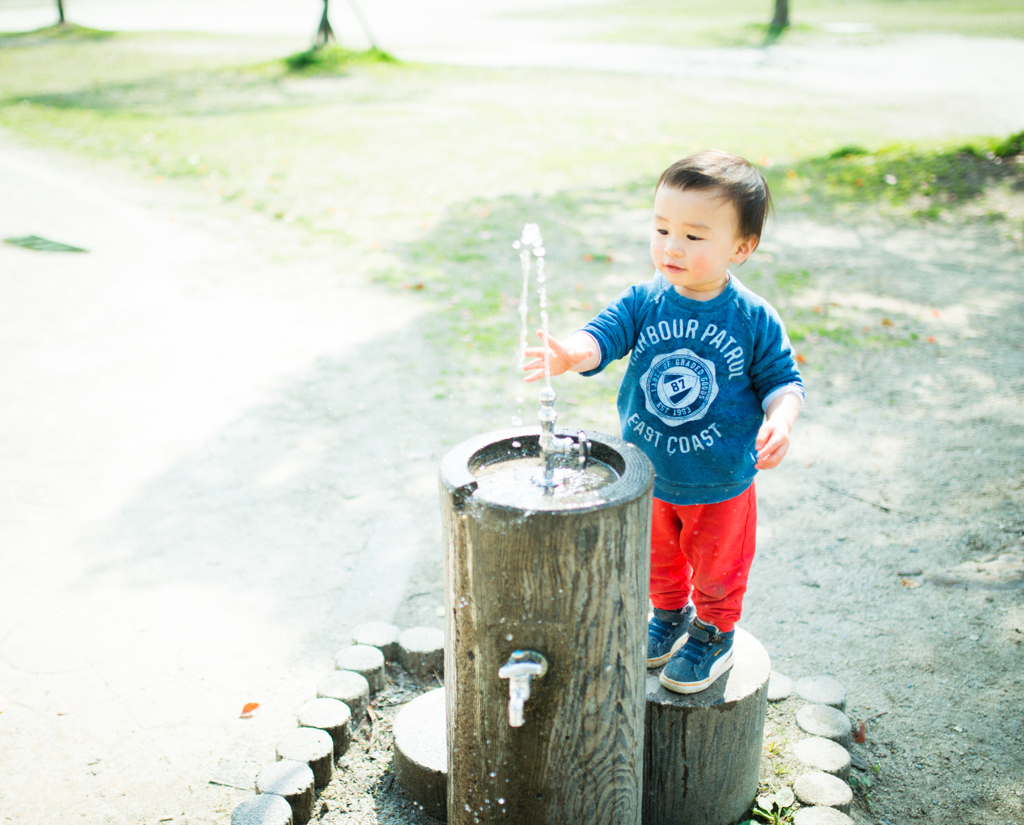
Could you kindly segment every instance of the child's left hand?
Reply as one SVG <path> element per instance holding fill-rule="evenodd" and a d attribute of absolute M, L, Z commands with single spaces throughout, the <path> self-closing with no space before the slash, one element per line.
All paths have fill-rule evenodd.
<path fill-rule="evenodd" d="M 774 468 L 780 464 L 788 451 L 790 440 L 790 434 L 802 408 L 802 399 L 794 393 L 786 392 L 772 401 L 766 412 L 766 418 L 759 431 L 754 444 L 758 457 L 754 467 L 759 470 Z"/>
<path fill-rule="evenodd" d="M 789 446 L 790 429 L 785 422 L 766 420 L 760 428 L 755 442 L 758 458 L 754 468 L 759 470 L 770 469 L 779 465 L 787 453 Z"/>

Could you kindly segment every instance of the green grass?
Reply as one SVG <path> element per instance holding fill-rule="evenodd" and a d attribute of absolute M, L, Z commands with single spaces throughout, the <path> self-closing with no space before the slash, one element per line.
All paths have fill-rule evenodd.
<path fill-rule="evenodd" d="M 909 144 L 895 145 L 872 151 L 856 146 L 844 146 L 827 155 L 768 170 L 768 178 L 777 198 L 802 200 L 817 204 L 838 202 L 874 206 L 881 204 L 908 209 L 918 217 L 935 218 L 957 206 L 983 200 L 987 193 L 1002 189 L 1019 193 L 1024 191 L 1024 131 L 1002 138 L 979 139 L 973 142 L 926 147 Z M 1002 216 L 990 212 L 989 217 L 996 219 Z"/>
<path fill-rule="evenodd" d="M 337 45 L 328 45 L 323 47 L 310 49 L 286 57 L 283 62 L 288 71 L 303 74 L 319 74 L 336 75 L 356 66 L 398 62 L 393 56 L 375 47 L 364 51 L 351 50 Z"/>

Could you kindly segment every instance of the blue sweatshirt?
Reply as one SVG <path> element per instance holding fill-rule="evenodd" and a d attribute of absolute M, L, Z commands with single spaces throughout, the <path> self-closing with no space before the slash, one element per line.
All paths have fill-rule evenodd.
<path fill-rule="evenodd" d="M 632 353 L 618 396 L 618 408 L 624 439 L 640 447 L 653 463 L 656 474 L 654 496 L 674 504 L 701 504 L 725 501 L 742 493 L 754 481 L 756 456 L 755 441 L 767 405 L 784 391 L 805 395 L 789 339 L 777 311 L 731 276 L 722 294 L 707 302 L 682 297 L 659 272 L 653 280 L 631 287 L 583 328 L 600 344 L 600 366 L 583 375 L 595 375 L 613 361 Z"/>

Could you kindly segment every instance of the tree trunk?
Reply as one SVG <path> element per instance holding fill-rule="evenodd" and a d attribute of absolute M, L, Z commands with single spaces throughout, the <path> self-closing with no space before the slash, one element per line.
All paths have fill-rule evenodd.
<path fill-rule="evenodd" d="M 590 825 L 639 825 L 641 801 L 645 651 L 652 469 L 640 451 L 615 438 L 591 433 L 594 457 L 611 465 L 605 454 L 615 451 L 628 456 L 619 479 L 602 488 L 595 504 L 549 510 L 547 504 L 529 509 L 492 504 L 473 495 L 470 456 L 485 451 L 487 435 L 453 449 L 441 466 L 442 517 L 446 550 L 446 652 L 445 671 L 448 735 L 448 825 L 540 825 L 544 823 L 586 823 Z M 548 662 L 547 673 L 532 680 L 521 727 L 510 724 L 510 682 L 498 673 L 516 650 L 538 651 Z M 515 437 L 491 442 L 497 457 L 520 451 L 536 453 L 538 435 L 519 429 Z"/>
<path fill-rule="evenodd" d="M 780 32 L 790 25 L 789 16 L 789 4 L 788 0 L 775 0 L 775 7 L 773 19 L 770 25 L 770 30 L 775 33 Z"/>
<path fill-rule="evenodd" d="M 322 15 L 314 44 L 314 48 L 320 48 L 327 45 L 330 40 L 336 40 L 334 33 L 329 21 L 328 12 L 329 0 L 324 0 L 324 6 Z"/>
<path fill-rule="evenodd" d="M 371 45 L 373 49 L 379 51 L 379 47 L 371 31 L 367 21 L 363 15 L 359 6 L 356 0 L 348 0 L 350 8 L 357 19 L 364 33 Z"/>

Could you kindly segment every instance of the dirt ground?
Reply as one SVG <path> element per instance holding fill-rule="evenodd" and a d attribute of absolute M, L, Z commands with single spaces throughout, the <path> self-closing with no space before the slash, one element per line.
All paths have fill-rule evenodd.
<path fill-rule="evenodd" d="M 57 257 L 0 245 L 3 497 L 0 514 L 0 735 L 0 821 L 12 823 L 226 823 L 251 782 L 355 625 L 372 618 L 441 627 L 442 586 L 436 464 L 452 444 L 509 422 L 467 400 L 484 393 L 469 377 L 450 387 L 443 354 L 427 342 L 418 300 L 376 287 L 308 246 L 287 225 L 217 213 L 68 158 L 37 152 L 5 137 L 0 153 L 5 189 L 19 196 L 0 199 L 3 235 L 35 232 L 81 242 L 90 255 Z M 832 316 L 871 331 L 873 344 L 851 347 L 809 337 L 800 345 L 809 399 L 784 466 L 759 476 L 759 547 L 742 625 L 766 646 L 777 669 L 792 677 L 829 674 L 847 685 L 851 719 L 865 722 L 866 741 L 854 748 L 873 768 L 870 798 L 860 792 L 853 815 L 856 823 L 1008 825 L 1024 823 L 1024 422 L 1024 291 L 1021 241 L 1008 224 L 966 216 L 925 224 L 859 210 L 824 216 L 795 206 L 781 210 L 760 254 L 778 270 L 815 272 L 816 287 L 787 297 L 780 310 Z M 320 822 L 359 825 L 429 822 L 401 800 L 388 776 L 388 714 L 365 729 L 318 807 Z M 559 423 L 616 432 L 614 410 L 565 406 Z M 784 748 L 794 735 L 785 706 L 774 711 L 769 733 Z M 253 719 L 236 718 L 249 700 L 262 703 Z M 991 103 L 987 122 L 1003 123 L 1006 110 Z M 619 235 L 636 229 L 623 217 Z"/>

